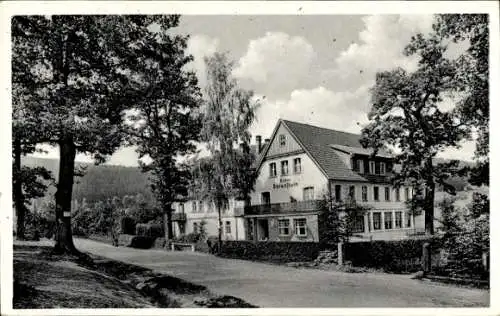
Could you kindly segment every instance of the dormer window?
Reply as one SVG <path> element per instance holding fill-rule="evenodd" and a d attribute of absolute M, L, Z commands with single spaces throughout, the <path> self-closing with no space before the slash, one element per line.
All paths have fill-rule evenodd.
<path fill-rule="evenodd" d="M 356 170 L 360 173 L 364 173 L 364 161 L 362 159 L 358 159 L 357 161 L 356 159 L 356 168 L 357 166 Z"/>
<path fill-rule="evenodd" d="M 369 164 L 369 173 L 371 174 L 375 174 L 375 161 L 370 161 Z"/>
<path fill-rule="evenodd" d="M 380 173 L 381 175 L 385 175 L 386 171 L 386 166 L 385 162 L 380 162 Z"/>
<path fill-rule="evenodd" d="M 283 134 L 279 135 L 279 137 L 280 147 L 284 147 L 286 144 L 286 135 Z"/>

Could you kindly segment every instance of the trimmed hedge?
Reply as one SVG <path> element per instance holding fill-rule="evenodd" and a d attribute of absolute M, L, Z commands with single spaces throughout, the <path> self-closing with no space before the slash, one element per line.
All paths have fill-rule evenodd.
<path fill-rule="evenodd" d="M 360 266 L 372 268 L 383 269 L 389 272 L 414 272 L 422 269 L 421 262 L 423 248 L 423 244 L 427 242 L 431 243 L 431 249 L 432 253 L 438 252 L 440 248 L 439 242 L 435 239 L 430 240 L 418 239 L 407 239 L 409 240 L 388 241 L 354 242 L 344 244 L 344 261 L 349 262 L 354 266 Z"/>
<path fill-rule="evenodd" d="M 144 236 L 134 236 L 132 239 L 129 247 L 143 249 L 148 249 L 153 247 L 155 239 L 154 237 Z"/>
<path fill-rule="evenodd" d="M 127 234 L 131 235 L 135 234 L 136 224 L 135 220 L 133 218 L 129 217 L 124 217 L 122 218 L 121 219 L 121 233 L 123 234 Z"/>
<path fill-rule="evenodd" d="M 312 261 L 319 255 L 319 244 L 314 242 L 282 242 L 264 241 L 260 242 L 248 241 L 223 241 L 219 254 L 221 256 L 231 258 L 252 260 L 276 262 L 284 263 L 284 262 L 307 261 Z"/>
<path fill-rule="evenodd" d="M 157 238 L 164 237 L 164 232 L 163 225 L 159 224 L 138 224 L 136 225 L 135 234 L 138 236 L 143 236 Z"/>

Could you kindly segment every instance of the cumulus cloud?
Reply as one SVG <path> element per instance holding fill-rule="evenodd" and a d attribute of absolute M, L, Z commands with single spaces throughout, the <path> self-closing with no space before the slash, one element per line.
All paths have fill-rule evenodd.
<path fill-rule="evenodd" d="M 188 65 L 188 69 L 195 71 L 198 77 L 199 81 L 199 86 L 204 87 L 206 83 L 206 69 L 204 61 L 204 57 L 212 56 L 218 50 L 219 46 L 219 40 L 205 35 L 193 35 L 188 39 L 187 53 L 193 55 L 194 61 Z"/>
<path fill-rule="evenodd" d="M 304 89 L 292 91 L 289 98 L 263 102 L 257 113 L 257 121 L 252 128 L 252 133 L 255 135 L 259 134 L 266 137 L 270 135 L 278 119 L 286 119 L 333 129 L 351 132 L 359 132 L 360 130 L 358 123 L 362 124 L 367 123 L 368 99 L 368 86 L 363 86 L 353 91 L 336 92 L 320 86 L 313 89 Z"/>
<path fill-rule="evenodd" d="M 340 53 L 336 60 L 338 68 L 338 74 L 345 75 L 361 71 L 367 73 L 373 73 L 380 70 L 391 69 L 397 67 L 402 67 L 410 71 L 416 68 L 417 60 L 413 57 L 407 57 L 402 54 L 404 47 L 409 43 L 411 36 L 420 32 L 425 34 L 431 31 L 432 27 L 433 15 L 371 15 L 363 18 L 364 28 L 359 34 L 359 40 L 350 44 L 348 48 Z"/>
<path fill-rule="evenodd" d="M 312 45 L 304 38 L 299 36 L 291 36 L 282 32 L 267 32 L 263 37 L 256 39 L 250 41 L 246 52 L 239 60 L 236 68 L 233 73 L 235 77 L 242 79 L 249 79 L 256 83 L 265 84 L 267 89 L 291 90 L 296 87 L 297 83 L 306 75 L 315 56 L 315 52 Z"/>

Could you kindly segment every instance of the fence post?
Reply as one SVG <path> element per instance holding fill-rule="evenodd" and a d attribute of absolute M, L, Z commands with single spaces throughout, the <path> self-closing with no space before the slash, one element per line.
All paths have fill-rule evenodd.
<path fill-rule="evenodd" d="M 338 244 L 337 242 L 338 258 L 338 265 L 343 265 L 344 261 L 344 252 L 343 242 L 339 242 Z"/>
<path fill-rule="evenodd" d="M 430 243 L 427 242 L 423 244 L 422 259 L 422 266 L 424 275 L 428 274 L 430 272 L 431 268 L 431 254 Z"/>

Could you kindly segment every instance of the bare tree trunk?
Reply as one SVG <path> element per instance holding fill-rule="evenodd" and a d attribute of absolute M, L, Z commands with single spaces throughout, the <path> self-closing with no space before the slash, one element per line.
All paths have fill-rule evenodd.
<path fill-rule="evenodd" d="M 55 238 L 56 242 L 54 251 L 58 253 L 68 253 L 79 254 L 79 251 L 75 248 L 72 237 L 71 222 L 71 209 L 72 193 L 74 178 L 74 173 L 76 150 L 76 148 L 71 137 L 60 141 L 59 180 L 57 184 L 57 191 L 55 195 L 56 203 L 56 215 Z"/>
<path fill-rule="evenodd" d="M 165 216 L 164 215 L 165 224 L 164 222 L 165 232 L 165 238 L 167 243 L 169 243 L 170 240 L 173 239 L 173 235 L 172 218 L 172 211 L 171 204 L 167 204 L 164 208 Z"/>
<path fill-rule="evenodd" d="M 25 240 L 25 218 L 26 208 L 24 202 L 24 196 L 22 191 L 21 170 L 21 144 L 20 139 L 15 138 L 14 141 L 14 173 L 16 176 L 13 180 L 13 190 L 15 203 L 16 213 L 16 238 L 19 240 Z"/>
<path fill-rule="evenodd" d="M 426 182 L 425 195 L 425 206 L 424 210 L 425 214 L 425 233 L 428 235 L 434 235 L 434 203 L 435 187 L 435 183 L 433 177 L 433 171 L 432 158 L 428 158 L 426 162 L 426 166 L 427 172 L 430 175 Z"/>

